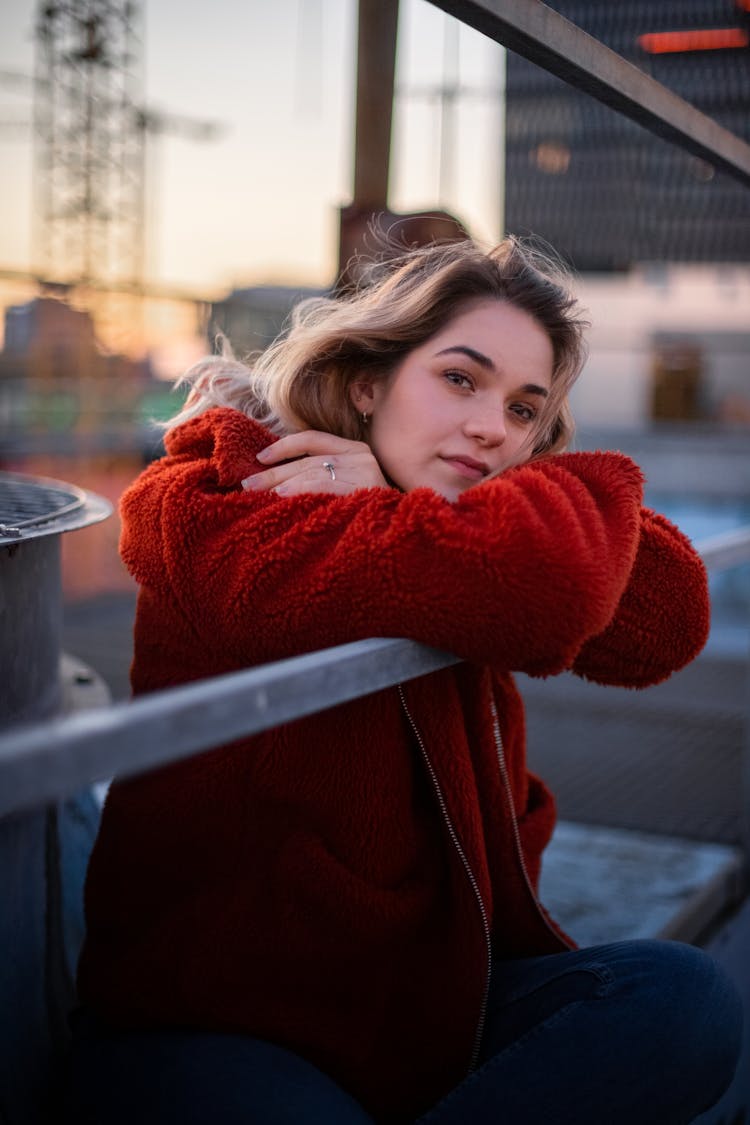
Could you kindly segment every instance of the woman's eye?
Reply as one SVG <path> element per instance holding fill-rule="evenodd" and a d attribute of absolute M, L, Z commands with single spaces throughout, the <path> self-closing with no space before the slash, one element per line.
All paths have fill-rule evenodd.
<path fill-rule="evenodd" d="M 446 380 L 452 385 L 460 388 L 473 389 L 473 384 L 471 380 L 467 375 L 459 371 L 451 370 L 444 373 Z"/>
<path fill-rule="evenodd" d="M 534 408 L 525 404 L 517 404 L 511 408 L 513 412 L 522 422 L 527 423 L 533 422 L 535 420 L 537 413 Z"/>

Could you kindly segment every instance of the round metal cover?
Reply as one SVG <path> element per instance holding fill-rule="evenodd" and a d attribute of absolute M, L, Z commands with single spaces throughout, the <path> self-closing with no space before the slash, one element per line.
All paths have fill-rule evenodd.
<path fill-rule="evenodd" d="M 46 478 L 3 472 L 0 476 L 0 546 L 24 539 L 48 535 L 87 526 L 106 518 L 112 511 L 111 505 L 101 497 L 70 484 Z"/>

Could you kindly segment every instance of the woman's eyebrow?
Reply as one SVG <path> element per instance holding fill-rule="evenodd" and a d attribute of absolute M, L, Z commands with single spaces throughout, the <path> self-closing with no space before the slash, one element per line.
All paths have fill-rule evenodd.
<path fill-rule="evenodd" d="M 496 367 L 492 360 L 487 356 L 473 348 L 463 345 L 457 345 L 442 350 L 435 355 L 440 356 L 451 354 L 463 354 L 488 370 L 496 372 Z M 523 393 L 535 395 L 545 398 L 549 397 L 549 390 L 541 385 L 529 383 L 519 388 Z"/>
<path fill-rule="evenodd" d="M 491 359 L 482 353 L 473 348 L 462 345 L 457 345 L 443 350 L 435 354 L 439 356 L 458 353 L 466 356 L 487 369 L 494 371 L 496 370 L 495 366 Z"/>

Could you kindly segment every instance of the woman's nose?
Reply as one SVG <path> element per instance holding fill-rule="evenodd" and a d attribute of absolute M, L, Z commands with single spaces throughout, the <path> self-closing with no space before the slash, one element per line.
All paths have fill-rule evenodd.
<path fill-rule="evenodd" d="M 506 430 L 504 412 L 500 409 L 485 409 L 470 416 L 467 420 L 464 428 L 467 435 L 487 446 L 500 445 L 505 440 Z"/>

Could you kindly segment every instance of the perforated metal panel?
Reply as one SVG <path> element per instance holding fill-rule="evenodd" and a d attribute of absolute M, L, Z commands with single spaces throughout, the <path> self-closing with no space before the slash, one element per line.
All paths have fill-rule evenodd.
<path fill-rule="evenodd" d="M 4 538 L 18 538 L 25 528 L 36 527 L 77 511 L 83 507 L 86 501 L 86 494 L 73 486 L 62 487 L 47 481 L 33 481 L 9 474 L 2 474 L 0 478 L 0 536 Z"/>
<path fill-rule="evenodd" d="M 0 472 L 0 547 L 7 546 L 19 540 L 54 535 L 97 522 L 111 513 L 111 505 L 100 497 L 71 484 L 42 477 L 34 477 L 14 473 Z"/>

